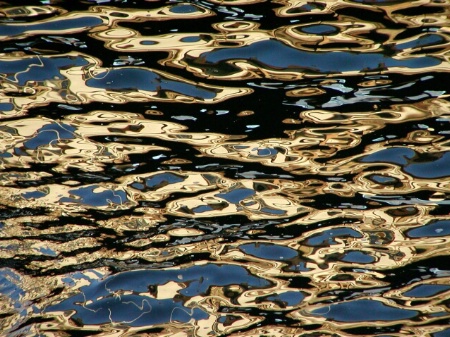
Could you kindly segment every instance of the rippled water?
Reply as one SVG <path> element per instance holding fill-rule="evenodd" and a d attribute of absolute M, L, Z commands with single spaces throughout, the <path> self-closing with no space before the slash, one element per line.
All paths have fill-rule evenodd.
<path fill-rule="evenodd" d="M 19 1 L 5 0 L 0 5 L 0 335 L 9 336 L 413 336 L 450 337 L 450 101 L 450 2 L 445 0 L 389 1 L 212 0 L 191 2 L 165 1 Z"/>

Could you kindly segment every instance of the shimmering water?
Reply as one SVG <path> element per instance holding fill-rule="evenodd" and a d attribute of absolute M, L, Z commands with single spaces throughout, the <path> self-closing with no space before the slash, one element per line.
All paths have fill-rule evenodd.
<path fill-rule="evenodd" d="M 189 2 L 169 1 L 5 1 L 0 6 L 0 336 L 376 336 L 450 337 L 450 101 L 450 2 L 445 0 L 389 1 L 214 0 Z"/>

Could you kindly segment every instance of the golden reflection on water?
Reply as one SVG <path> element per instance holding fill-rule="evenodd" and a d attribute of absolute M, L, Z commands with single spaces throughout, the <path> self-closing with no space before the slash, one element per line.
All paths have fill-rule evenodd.
<path fill-rule="evenodd" d="M 0 103 L 0 336 L 70 336 L 79 334 L 105 336 L 370 336 L 374 335 L 443 337 L 449 334 L 450 271 L 448 267 L 450 168 L 448 131 L 450 107 L 446 82 L 449 66 L 449 1 L 235 1 L 207 1 L 196 4 L 149 2 L 134 8 L 79 4 L 77 11 L 58 5 L 6 5 L 1 10 Z"/>

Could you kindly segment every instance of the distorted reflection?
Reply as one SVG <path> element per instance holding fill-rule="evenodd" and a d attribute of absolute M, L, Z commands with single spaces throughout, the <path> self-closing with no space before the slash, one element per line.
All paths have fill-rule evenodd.
<path fill-rule="evenodd" d="M 448 337 L 450 281 L 449 254 L 450 238 L 450 108 L 448 83 L 450 46 L 449 1 L 289 0 L 207 0 L 199 2 L 147 1 L 24 1 L 19 4 L 8 0 L 0 6 L 0 302 L 0 335 L 11 336 L 304 336 L 409 336 Z"/>

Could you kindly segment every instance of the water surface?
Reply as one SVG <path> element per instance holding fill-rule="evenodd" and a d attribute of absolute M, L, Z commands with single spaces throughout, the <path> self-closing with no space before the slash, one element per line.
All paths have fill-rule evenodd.
<path fill-rule="evenodd" d="M 450 3 L 446 1 L 322 1 L 258 0 L 181 2 L 177 1 L 97 1 L 5 1 L 0 7 L 0 331 L 1 336 L 404 336 L 444 337 L 450 334 L 449 292 L 450 184 L 450 104 L 448 96 Z"/>

